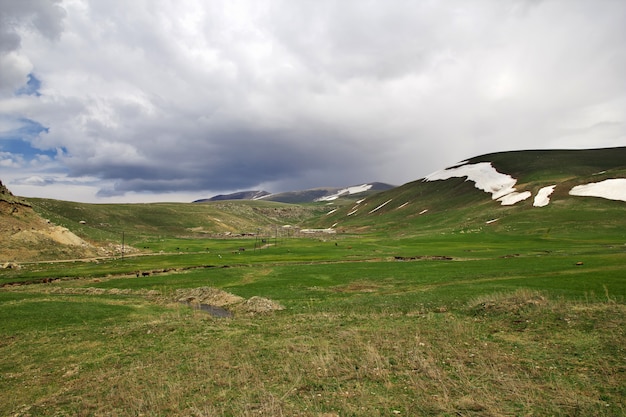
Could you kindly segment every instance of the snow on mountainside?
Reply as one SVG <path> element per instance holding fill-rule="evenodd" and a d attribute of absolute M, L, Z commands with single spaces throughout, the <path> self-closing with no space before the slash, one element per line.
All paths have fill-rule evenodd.
<path fill-rule="evenodd" d="M 552 186 L 547 186 L 540 189 L 535 198 L 533 204 L 533 206 L 538 207 L 543 207 L 549 204 L 550 200 L 549 196 L 552 194 L 556 186 L 557 185 L 550 185 Z"/>
<path fill-rule="evenodd" d="M 475 164 L 466 164 L 438 171 L 427 176 L 424 181 L 444 180 L 454 177 L 467 177 L 467 180 L 474 182 L 476 188 L 492 194 L 492 199 L 500 201 L 502 205 L 512 205 L 531 196 L 531 192 L 517 192 L 514 186 L 518 181 L 509 175 L 498 172 L 489 162 L 482 162 Z"/>
<path fill-rule="evenodd" d="M 344 196 L 349 195 L 361 193 L 369 190 L 374 186 L 371 184 L 364 184 L 345 188 L 339 190 L 333 194 L 326 196 L 318 198 L 314 201 L 331 201 Z"/>
<path fill-rule="evenodd" d="M 453 167 L 435 172 L 425 177 L 423 181 L 428 182 L 453 178 L 461 178 L 466 177 L 466 181 L 473 181 L 476 188 L 491 194 L 493 200 L 497 200 L 503 205 L 513 205 L 532 196 L 531 191 L 518 191 L 515 187 L 517 180 L 511 176 L 497 171 L 490 162 L 481 162 L 473 164 L 463 161 Z M 616 178 L 588 184 L 575 186 L 568 193 L 574 196 L 589 196 L 615 200 L 626 201 L 626 178 Z M 534 207 L 542 207 L 549 204 L 549 197 L 558 185 L 543 187 L 536 195 L 533 203 Z"/>
<path fill-rule="evenodd" d="M 300 191 L 279 193 L 270 195 L 262 198 L 265 200 L 280 202 L 291 203 L 321 202 L 329 202 L 341 198 L 353 196 L 370 194 L 375 192 L 388 190 L 396 187 L 389 184 L 377 182 L 363 184 L 341 188 L 335 187 L 318 188 Z"/>
<path fill-rule="evenodd" d="M 607 179 L 603 181 L 573 187 L 569 192 L 570 195 L 579 196 L 586 196 L 597 197 L 614 200 L 626 201 L 626 178 L 618 178 L 614 179 Z"/>
<path fill-rule="evenodd" d="M 289 203 L 306 203 L 313 202 L 332 201 L 340 198 L 362 193 L 388 190 L 395 186 L 377 182 L 342 188 L 334 187 L 323 187 L 298 191 L 275 193 L 271 194 L 265 191 L 245 191 L 224 195 L 220 195 L 209 198 L 193 201 L 197 203 L 222 200 L 262 200 Z"/>
<path fill-rule="evenodd" d="M 217 195 L 207 199 L 202 199 L 194 201 L 194 203 L 198 203 L 212 201 L 235 200 L 255 200 L 260 199 L 266 196 L 270 195 L 270 193 L 263 191 L 254 190 L 252 191 L 248 191 L 236 192 L 231 194 L 221 195 Z"/>

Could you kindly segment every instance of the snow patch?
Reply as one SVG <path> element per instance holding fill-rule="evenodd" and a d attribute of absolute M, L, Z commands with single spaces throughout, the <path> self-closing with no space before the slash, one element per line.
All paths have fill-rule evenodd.
<path fill-rule="evenodd" d="M 599 197 L 614 200 L 626 201 L 626 178 L 619 178 L 615 179 L 607 179 L 603 181 L 576 186 L 569 191 L 569 194 L 575 196 L 582 196 Z"/>
<path fill-rule="evenodd" d="M 330 228 L 327 228 L 323 229 L 301 229 L 300 231 L 301 233 L 310 234 L 320 233 L 335 234 L 336 232 L 334 229 Z"/>
<path fill-rule="evenodd" d="M 425 177 L 424 181 L 429 181 L 444 180 L 455 177 L 461 178 L 466 176 L 466 181 L 474 181 L 475 187 L 492 195 L 492 199 L 498 201 L 503 205 L 512 205 L 528 198 L 532 195 L 529 191 L 517 192 L 515 186 L 517 180 L 509 175 L 498 172 L 489 162 L 481 162 L 474 164 L 462 165 L 437 171 Z"/>
<path fill-rule="evenodd" d="M 482 162 L 475 164 L 465 165 L 453 168 L 449 168 L 432 173 L 425 178 L 426 181 L 444 180 L 455 177 L 467 177 L 467 180 L 474 182 L 476 188 L 492 194 L 492 199 L 496 200 L 506 195 L 515 191 L 514 185 L 518 181 L 509 175 L 500 173 L 492 166 L 490 162 Z"/>
<path fill-rule="evenodd" d="M 417 214 L 421 215 L 424 214 L 428 211 L 428 210 L 429 209 L 425 209 L 423 210 Z"/>
<path fill-rule="evenodd" d="M 385 206 L 386 205 L 393 200 L 391 199 L 389 199 L 389 200 L 375 208 L 370 211 L 369 214 L 373 213 L 378 210 Z"/>
<path fill-rule="evenodd" d="M 538 207 L 543 207 L 548 205 L 550 201 L 549 197 L 553 192 L 556 186 L 557 185 L 550 185 L 552 186 L 547 186 L 540 189 L 534 199 L 533 206 Z"/>
<path fill-rule="evenodd" d="M 327 216 L 337 211 L 338 209 L 336 208 L 326 213 Z"/>
<path fill-rule="evenodd" d="M 485 224 L 491 224 L 499 220 L 499 218 L 496 218 L 485 222 Z"/>
<path fill-rule="evenodd" d="M 498 201 L 500 201 L 503 206 L 513 205 L 520 201 L 522 201 L 528 198 L 532 195 L 528 190 L 523 192 L 512 192 L 504 196 L 499 198 Z"/>
<path fill-rule="evenodd" d="M 372 188 L 374 186 L 371 184 L 364 184 L 362 185 L 349 187 L 342 189 L 331 195 L 320 197 L 314 201 L 331 201 L 343 196 L 364 192 Z"/>

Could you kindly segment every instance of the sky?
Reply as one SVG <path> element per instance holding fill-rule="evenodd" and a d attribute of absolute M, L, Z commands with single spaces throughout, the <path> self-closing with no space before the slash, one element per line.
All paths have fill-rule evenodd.
<path fill-rule="evenodd" d="M 188 201 L 241 190 L 292 191 L 325 186 L 342 187 L 377 181 L 399 186 L 466 159 L 487 153 L 528 149 L 578 149 L 626 146 L 626 2 L 622 0 L 176 0 L 0 0 L 0 179 L 15 195 L 97 203 Z"/>

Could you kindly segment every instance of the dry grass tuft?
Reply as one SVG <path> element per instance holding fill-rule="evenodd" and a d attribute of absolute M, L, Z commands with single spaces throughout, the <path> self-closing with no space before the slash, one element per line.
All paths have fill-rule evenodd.
<path fill-rule="evenodd" d="M 257 296 L 254 296 L 240 304 L 237 308 L 245 312 L 250 313 L 265 313 L 274 311 L 283 310 L 284 308 L 282 305 L 276 302 L 269 299 Z"/>
<path fill-rule="evenodd" d="M 184 289 L 180 289 L 176 291 L 176 301 L 181 302 L 195 304 L 206 304 L 214 306 L 221 307 L 242 303 L 244 298 L 224 291 L 216 288 L 208 287 L 198 287 L 200 288 Z"/>
<path fill-rule="evenodd" d="M 541 293 L 537 291 L 526 289 L 518 289 L 513 292 L 507 293 L 496 293 L 484 295 L 472 299 L 468 304 L 469 309 L 476 314 L 488 314 L 517 313 L 529 309 L 544 307 L 548 305 L 548 298 Z"/>

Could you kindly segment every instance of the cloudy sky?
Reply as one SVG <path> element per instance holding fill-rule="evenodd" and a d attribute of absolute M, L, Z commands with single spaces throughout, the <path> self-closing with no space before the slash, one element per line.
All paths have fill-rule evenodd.
<path fill-rule="evenodd" d="M 261 189 L 273 192 L 378 181 L 400 185 L 467 158 L 490 152 L 528 149 L 626 146 L 626 2 L 622 0 L 153 0 L 0 0 L 0 178 L 14 194 L 89 202 L 187 201 L 240 190 Z"/>

